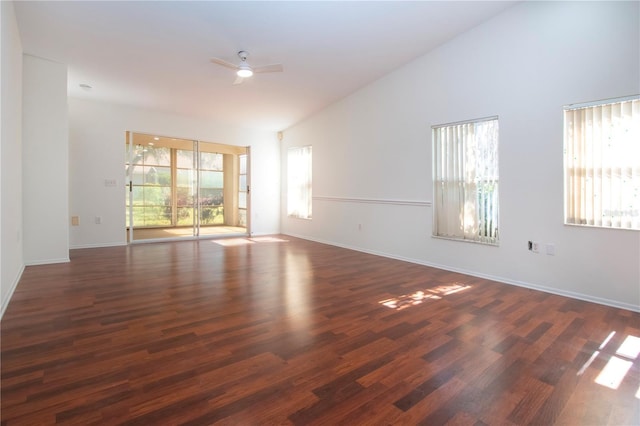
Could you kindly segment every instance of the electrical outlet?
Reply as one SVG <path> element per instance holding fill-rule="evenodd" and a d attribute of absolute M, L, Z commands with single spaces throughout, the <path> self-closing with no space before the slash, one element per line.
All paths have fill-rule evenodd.
<path fill-rule="evenodd" d="M 546 254 L 552 256 L 556 255 L 555 254 L 555 245 L 550 243 L 548 244 L 546 244 Z"/>
<path fill-rule="evenodd" d="M 539 243 L 535 241 L 533 241 L 532 244 L 532 252 L 537 253 L 539 253 Z"/>
<path fill-rule="evenodd" d="M 95 219 L 95 224 L 101 224 L 102 218 L 100 216 L 96 216 Z"/>
<path fill-rule="evenodd" d="M 104 185 L 107 187 L 113 187 L 117 186 L 117 180 L 115 179 L 105 179 L 104 181 Z"/>

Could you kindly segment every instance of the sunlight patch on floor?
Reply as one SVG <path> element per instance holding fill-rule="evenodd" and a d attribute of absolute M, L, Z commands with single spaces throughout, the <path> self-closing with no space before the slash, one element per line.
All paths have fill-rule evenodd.
<path fill-rule="evenodd" d="M 289 241 L 280 238 L 274 237 L 267 237 L 239 238 L 228 238 L 224 239 L 212 240 L 213 243 L 221 245 L 226 247 L 231 246 L 237 246 L 248 245 L 258 243 L 284 242 L 288 242 Z"/>
<path fill-rule="evenodd" d="M 213 243 L 223 246 L 227 247 L 232 246 L 239 246 L 246 245 L 255 244 L 254 242 L 248 239 L 244 238 L 229 238 L 231 239 L 226 239 L 212 240 Z"/>
<path fill-rule="evenodd" d="M 611 355 L 605 366 L 600 372 L 594 381 L 596 383 L 614 390 L 618 389 L 620 385 L 633 365 L 634 362 L 640 354 L 640 338 L 629 334 L 615 352 L 615 355 Z M 612 331 L 603 341 L 599 347 L 583 365 L 577 373 L 578 376 L 582 375 L 593 362 L 600 354 L 617 332 Z M 640 400 L 640 387 L 634 396 Z"/>
<path fill-rule="evenodd" d="M 629 335 L 625 339 L 621 345 L 616 352 L 616 354 L 630 359 L 635 360 L 640 354 L 640 338 L 635 336 Z"/>
<path fill-rule="evenodd" d="M 631 367 L 633 363 L 630 361 L 614 356 L 613 355 L 595 380 L 596 383 L 612 389 L 617 389 Z"/>
<path fill-rule="evenodd" d="M 401 310 L 421 304 L 427 300 L 440 300 L 444 296 L 452 294 L 471 288 L 471 286 L 458 283 L 453 283 L 451 284 L 443 285 L 436 287 L 423 290 L 419 290 L 413 293 L 404 295 L 384 300 L 378 302 L 382 305 L 392 309 Z"/>
<path fill-rule="evenodd" d="M 274 237 L 270 237 L 266 236 L 264 237 L 254 237 L 250 238 L 252 241 L 257 242 L 288 242 L 288 240 L 285 240 L 280 238 Z"/>

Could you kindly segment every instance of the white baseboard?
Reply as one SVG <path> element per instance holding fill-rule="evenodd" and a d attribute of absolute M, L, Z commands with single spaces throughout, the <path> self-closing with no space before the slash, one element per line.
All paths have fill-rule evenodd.
<path fill-rule="evenodd" d="M 24 264 L 20 269 L 13 282 L 5 298 L 2 302 L 0 313 L 0 320 L 1 320 L 15 291 L 21 278 L 25 268 Z"/>
<path fill-rule="evenodd" d="M 115 242 L 111 243 L 88 244 L 76 245 L 70 246 L 70 249 L 76 249 L 95 248 L 115 247 L 120 246 L 125 246 L 128 244 L 125 242 Z"/>
<path fill-rule="evenodd" d="M 294 237 L 307 240 L 339 247 L 407 262 L 463 274 L 525 288 L 585 301 L 627 310 L 636 312 L 640 312 L 640 306 L 585 294 L 564 290 L 507 278 L 480 273 L 450 266 L 437 264 L 417 259 L 407 258 L 391 254 L 369 250 L 358 247 L 354 247 L 337 243 L 294 234 L 284 234 Z"/>
<path fill-rule="evenodd" d="M 183 241 L 192 241 L 214 239 L 248 237 L 248 238 L 252 237 L 276 235 L 280 233 L 271 233 L 253 233 L 249 235 L 245 233 L 232 234 L 206 235 L 197 237 L 191 236 L 187 237 L 165 238 L 134 241 L 135 244 Z M 125 242 L 116 242 L 112 243 L 86 244 L 74 245 L 69 248 L 71 249 L 77 249 L 100 248 L 125 246 L 129 244 Z"/>
<path fill-rule="evenodd" d="M 44 265 L 60 263 L 67 263 L 71 260 L 67 257 L 68 258 L 49 259 L 41 260 L 26 262 L 25 265 L 28 266 Z"/>

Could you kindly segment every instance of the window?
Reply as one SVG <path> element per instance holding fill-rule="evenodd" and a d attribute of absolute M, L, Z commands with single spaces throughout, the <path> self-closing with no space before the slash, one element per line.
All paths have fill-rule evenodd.
<path fill-rule="evenodd" d="M 247 166 L 247 154 L 243 154 L 239 156 L 239 176 L 238 209 L 238 225 L 245 227 L 247 226 L 247 197 L 248 193 Z"/>
<path fill-rule="evenodd" d="M 288 166 L 287 209 L 288 215 L 293 217 L 309 219 L 312 217 L 312 146 L 294 147 L 288 149 Z"/>
<path fill-rule="evenodd" d="M 199 190 L 200 200 L 200 223 L 203 225 L 218 224 L 224 224 L 224 212 L 223 201 L 224 183 L 223 154 L 211 152 L 200 152 L 199 174 L 199 180 L 200 186 Z"/>
<path fill-rule="evenodd" d="M 244 155 L 246 161 L 245 148 L 202 142 L 132 133 L 131 139 L 127 141 L 125 165 L 127 175 L 131 180 L 131 185 L 126 186 L 127 227 L 130 223 L 130 213 L 133 213 L 133 228 L 184 227 L 224 225 L 235 226 L 237 222 L 236 208 L 241 201 L 245 201 L 244 208 L 238 214 L 246 216 L 246 196 L 241 200 L 242 194 L 232 191 L 237 188 L 235 180 L 246 181 L 246 169 L 238 179 L 239 171 L 235 165 L 240 155 Z"/>
<path fill-rule="evenodd" d="M 196 156 L 193 148 L 189 149 L 179 149 L 171 148 L 172 152 L 172 156 L 175 156 L 175 166 L 176 184 L 174 189 L 175 199 L 172 203 L 169 203 L 171 207 L 167 209 L 167 213 L 173 215 L 172 223 L 181 226 L 193 226 L 194 222 L 193 205 L 196 198 L 196 188 L 194 184 L 195 178 L 193 174 L 194 164 Z"/>
<path fill-rule="evenodd" d="M 611 100 L 588 104 L 567 106 L 564 110 L 564 161 L 565 183 L 565 224 L 640 230 L 640 97 L 636 97 Z"/>
<path fill-rule="evenodd" d="M 169 148 L 148 146 L 137 144 L 134 150 L 132 163 L 134 166 L 132 170 L 133 214 L 135 227 L 156 226 L 162 226 L 171 225 L 172 176 L 171 167 L 171 152 Z M 129 189 L 127 186 L 126 200 L 127 224 L 129 223 Z"/>
<path fill-rule="evenodd" d="M 434 174 L 434 215 L 433 236 L 498 245 L 498 117 L 495 117 L 465 122 L 441 125 L 432 127 Z"/>

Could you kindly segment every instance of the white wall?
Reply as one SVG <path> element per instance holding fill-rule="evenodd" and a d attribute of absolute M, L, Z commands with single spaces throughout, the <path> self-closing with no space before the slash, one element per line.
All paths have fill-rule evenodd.
<path fill-rule="evenodd" d="M 563 226 L 563 105 L 640 93 L 639 2 L 530 2 L 519 4 L 285 132 L 281 154 L 283 203 L 286 207 L 286 150 L 288 146 L 313 144 L 314 208 L 312 221 L 282 217 L 282 229 L 284 233 L 457 271 L 640 311 L 640 232 Z M 494 247 L 431 238 L 432 211 L 431 144 L 431 125 L 498 115 L 500 128 L 500 247 Z M 556 255 L 535 254 L 527 250 L 527 240 L 556 244 Z"/>
<path fill-rule="evenodd" d="M 22 129 L 23 151 L 23 210 L 24 256 L 26 265 L 69 261 L 68 175 L 69 165 L 69 142 L 67 95 L 67 70 L 65 65 L 29 55 L 23 55 L 23 125 Z"/>
<path fill-rule="evenodd" d="M 70 216 L 79 216 L 80 226 L 70 226 L 70 244 L 72 248 L 105 246 L 125 244 L 125 131 L 130 131 L 239 146 L 251 146 L 252 203 L 251 230 L 254 235 L 279 233 L 280 188 L 279 143 L 274 133 L 236 127 L 208 121 L 131 107 L 71 98 L 69 102 L 70 134 Z M 116 179 L 117 187 L 105 187 L 104 179 Z M 93 222 L 96 215 L 102 217 L 102 223 L 98 225 Z"/>
<path fill-rule="evenodd" d="M 1 67 L 0 71 L 1 89 L 0 112 L 1 119 L 0 170 L 0 275 L 1 317 L 16 286 L 24 268 L 22 230 L 22 149 L 21 134 L 22 108 L 22 47 L 12 2 L 2 1 L 0 5 L 0 13 Z"/>

